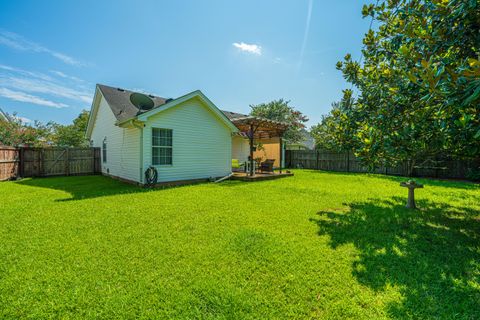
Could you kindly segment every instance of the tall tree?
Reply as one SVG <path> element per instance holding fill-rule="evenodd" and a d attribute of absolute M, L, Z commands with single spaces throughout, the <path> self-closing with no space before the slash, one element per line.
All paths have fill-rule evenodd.
<path fill-rule="evenodd" d="M 53 141 L 56 145 L 66 147 L 80 147 L 87 146 L 88 142 L 85 138 L 85 134 L 88 122 L 89 116 L 89 111 L 83 110 L 78 117 L 73 120 L 73 124 L 69 125 L 55 125 L 55 132 L 53 136 Z"/>
<path fill-rule="evenodd" d="M 358 143 L 355 147 L 357 154 L 368 164 L 374 165 L 410 159 L 411 166 L 441 153 L 448 153 L 459 157 L 478 156 L 480 152 L 480 5 L 476 0 L 387 0 L 364 6 L 362 16 L 376 19 L 379 25 L 377 31 L 370 30 L 364 37 L 363 64 L 353 60 L 349 54 L 337 66 L 347 80 L 360 91 L 355 107 L 354 119 L 358 124 L 355 134 Z"/>
<path fill-rule="evenodd" d="M 285 139 L 292 143 L 302 142 L 304 140 L 304 136 L 301 131 L 301 129 L 305 128 L 305 124 L 308 120 L 307 117 L 293 107 L 289 105 L 290 101 L 282 99 L 274 100 L 268 103 L 263 103 L 255 105 L 250 105 L 251 110 L 250 115 L 287 123 L 291 125 L 284 134 L 284 139 Z"/>
<path fill-rule="evenodd" d="M 344 90 L 344 96 L 341 101 L 332 103 L 332 108 L 328 115 L 324 115 L 320 123 L 311 127 L 311 133 L 315 140 L 316 146 L 318 148 L 328 149 L 340 151 L 349 151 L 355 148 L 357 142 L 355 134 L 358 127 L 357 123 L 358 121 L 354 101 L 351 90 Z"/>

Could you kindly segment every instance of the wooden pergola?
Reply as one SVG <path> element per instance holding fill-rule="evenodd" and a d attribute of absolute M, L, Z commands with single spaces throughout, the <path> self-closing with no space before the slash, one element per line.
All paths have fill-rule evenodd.
<path fill-rule="evenodd" d="M 288 129 L 289 125 L 287 123 L 251 116 L 245 116 L 247 117 L 234 118 L 232 121 L 239 130 L 245 134 L 246 134 L 249 139 L 250 155 L 249 159 L 250 163 L 250 169 L 249 176 L 255 176 L 255 169 L 253 156 L 254 150 L 254 140 L 262 139 L 279 138 L 280 158 L 280 174 L 282 171 L 282 156 L 283 158 L 282 141 L 284 132 Z"/>

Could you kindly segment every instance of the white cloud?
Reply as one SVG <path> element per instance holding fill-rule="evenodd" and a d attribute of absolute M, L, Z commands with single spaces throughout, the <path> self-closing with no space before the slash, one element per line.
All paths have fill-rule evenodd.
<path fill-rule="evenodd" d="M 0 69 L 2 69 L 3 73 L 7 72 L 19 74 L 23 76 L 27 76 L 41 79 L 49 81 L 53 81 L 53 78 L 48 75 L 41 73 L 28 71 L 13 67 L 5 65 L 0 65 Z"/>
<path fill-rule="evenodd" d="M 68 75 L 60 71 L 56 70 L 51 70 L 50 72 L 62 78 L 69 79 L 78 82 L 85 82 L 85 81 L 79 78 L 74 76 Z"/>
<path fill-rule="evenodd" d="M 84 81 L 78 78 L 66 74 L 60 71 L 50 71 L 54 74 L 62 78 L 63 79 L 57 79 L 42 73 L 28 71 L 13 67 L 4 65 L 0 65 L 0 88 L 23 92 L 38 93 L 72 100 L 89 105 L 93 98 L 91 93 L 83 86 Z M 75 82 L 70 82 L 63 80 L 65 79 L 74 80 Z"/>
<path fill-rule="evenodd" d="M 83 102 L 89 104 L 92 100 L 92 96 L 87 92 L 78 91 L 74 89 L 60 85 L 50 82 L 34 79 L 30 79 L 14 77 L 2 77 L 0 74 L 0 87 L 9 87 L 13 89 L 20 90 L 28 92 L 32 92 L 46 94 Z"/>
<path fill-rule="evenodd" d="M 236 42 L 232 44 L 232 45 L 242 51 L 258 55 L 262 55 L 262 50 L 261 46 L 254 44 L 249 44 L 242 42 L 238 43 Z"/>
<path fill-rule="evenodd" d="M 16 50 L 37 52 L 38 53 L 44 53 L 48 54 L 57 59 L 67 64 L 71 65 L 80 66 L 85 65 L 78 60 L 63 53 L 52 50 L 34 42 L 30 41 L 15 33 L 3 30 L 0 30 L 0 44 L 1 44 Z"/>
<path fill-rule="evenodd" d="M 31 95 L 24 92 L 16 91 L 5 88 L 0 88 L 0 96 L 13 100 L 17 101 L 30 103 L 49 107 L 60 108 L 68 107 L 66 104 L 54 102 L 40 97 Z"/>

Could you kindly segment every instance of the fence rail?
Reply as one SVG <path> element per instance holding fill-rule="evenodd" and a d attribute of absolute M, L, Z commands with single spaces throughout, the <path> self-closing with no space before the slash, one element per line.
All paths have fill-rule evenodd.
<path fill-rule="evenodd" d="M 368 168 L 362 165 L 359 159 L 354 156 L 353 152 L 339 152 L 323 150 L 286 150 L 285 164 L 289 168 L 301 168 L 330 171 L 347 172 L 357 172 L 362 173 L 370 172 Z M 469 179 L 468 172 L 472 170 L 476 171 L 480 170 L 480 159 L 462 160 L 445 157 L 434 160 L 435 165 L 430 164 L 413 168 L 412 176 L 454 179 Z M 376 173 L 390 175 L 408 176 L 409 167 L 406 161 L 396 166 L 382 166 L 378 167 L 373 171 Z"/>
<path fill-rule="evenodd" d="M 100 152 L 99 148 L 59 148 L 55 147 L 49 148 L 16 148 L 0 146 L 0 180 L 8 180 L 20 177 L 31 177 L 62 176 L 91 174 L 100 173 Z"/>

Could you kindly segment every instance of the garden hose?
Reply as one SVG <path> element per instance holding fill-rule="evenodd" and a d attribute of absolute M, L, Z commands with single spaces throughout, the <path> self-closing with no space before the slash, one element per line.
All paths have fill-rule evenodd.
<path fill-rule="evenodd" d="M 158 173 L 155 167 L 151 166 L 145 171 L 145 186 L 148 187 L 152 187 L 156 185 L 158 177 Z"/>

